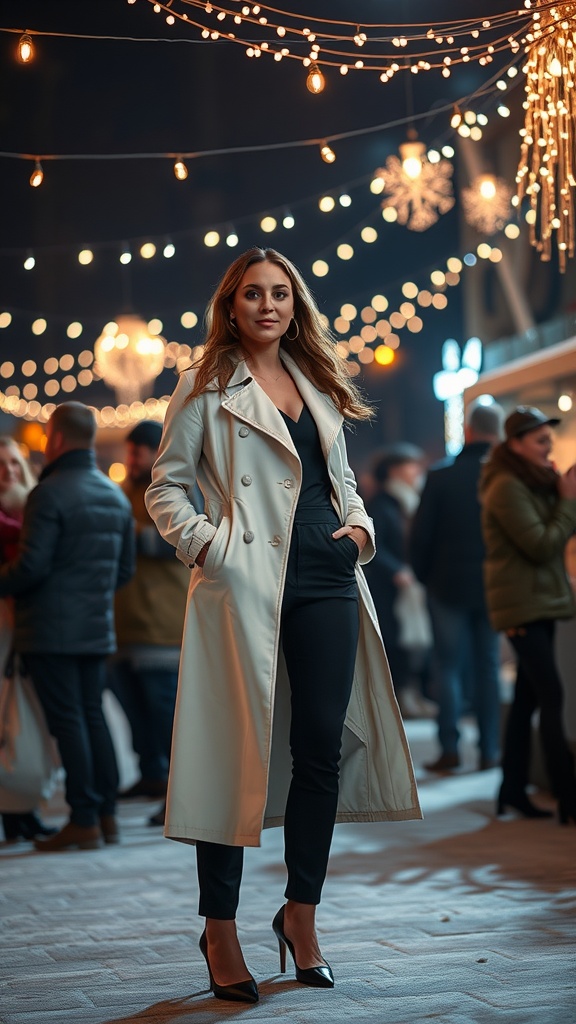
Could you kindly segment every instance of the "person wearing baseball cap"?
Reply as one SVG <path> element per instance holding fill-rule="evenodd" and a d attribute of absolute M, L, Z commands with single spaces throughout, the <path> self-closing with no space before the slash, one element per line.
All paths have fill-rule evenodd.
<path fill-rule="evenodd" d="M 549 418 L 537 408 L 526 406 L 518 406 L 507 418 L 505 422 L 505 431 L 507 440 L 524 436 L 526 434 L 543 426 L 555 427 L 561 422 L 559 418 Z"/>
<path fill-rule="evenodd" d="M 558 801 L 559 820 L 563 824 L 576 823 L 576 781 L 574 762 L 564 734 L 562 718 L 563 687 L 555 657 L 554 638 L 556 621 L 574 616 L 576 603 L 565 565 L 565 548 L 568 540 L 576 531 L 576 464 L 561 475 L 551 460 L 553 429 L 560 421 L 531 406 L 518 406 L 505 420 L 505 441 L 494 449 L 484 469 L 480 485 L 483 533 L 486 547 L 485 580 L 488 608 L 494 628 L 505 632 L 517 656 L 517 678 L 504 741 L 503 778 L 497 802 L 497 814 L 503 814 L 508 806 L 528 818 L 550 817 L 550 812 L 537 807 L 526 794 L 529 774 L 531 722 L 534 711 L 539 708 L 541 742 L 551 789 Z"/>

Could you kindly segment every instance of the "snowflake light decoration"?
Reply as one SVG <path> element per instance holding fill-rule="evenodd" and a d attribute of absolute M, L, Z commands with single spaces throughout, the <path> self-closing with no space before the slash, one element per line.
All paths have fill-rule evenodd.
<path fill-rule="evenodd" d="M 415 141 L 409 141 L 400 145 L 400 157 L 393 155 L 387 158 L 385 166 L 375 171 L 375 177 L 381 179 L 385 196 L 382 203 L 383 210 L 393 208 L 397 213 L 397 221 L 414 231 L 424 231 L 437 221 L 440 216 L 448 212 L 454 205 L 452 182 L 453 166 L 446 158 L 432 164 L 427 158 L 425 144 Z"/>
<path fill-rule="evenodd" d="M 461 197 L 466 221 L 480 232 L 489 236 L 502 229 L 509 219 L 511 207 L 512 190 L 503 179 L 497 178 L 491 174 L 484 174 L 477 177 L 468 188 L 462 188 Z"/>

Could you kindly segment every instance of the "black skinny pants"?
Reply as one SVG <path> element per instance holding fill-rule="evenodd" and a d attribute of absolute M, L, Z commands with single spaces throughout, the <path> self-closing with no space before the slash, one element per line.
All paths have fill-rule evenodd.
<path fill-rule="evenodd" d="M 505 789 L 511 793 L 523 792 L 528 782 L 529 768 L 531 724 L 532 715 L 537 708 L 541 711 L 539 727 L 545 762 L 553 793 L 558 797 L 573 799 L 576 789 L 573 758 L 566 741 L 562 721 L 563 689 L 556 663 L 554 647 L 555 620 L 539 620 L 523 625 L 508 636 L 518 658 L 517 677 L 513 702 L 507 724 L 502 765 Z"/>
<path fill-rule="evenodd" d="M 290 740 L 292 760 L 292 778 L 287 801 L 284 827 L 285 855 L 288 877 L 285 898 L 308 904 L 319 904 L 326 873 L 338 801 L 339 767 L 343 726 L 351 692 L 359 629 L 357 585 L 354 570 L 359 548 L 349 536 L 333 541 L 331 534 L 341 525 L 332 509 L 298 511 L 289 555 L 281 618 L 281 641 L 291 687 L 291 717 Z M 200 894 L 199 915 L 212 918 L 229 920 L 236 917 L 243 863 L 243 848 L 199 841 L 196 845 Z"/>

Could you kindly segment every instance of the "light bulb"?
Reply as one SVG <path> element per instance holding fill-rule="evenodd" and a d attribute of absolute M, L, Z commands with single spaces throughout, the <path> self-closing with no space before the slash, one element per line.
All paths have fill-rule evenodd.
<path fill-rule="evenodd" d="M 561 62 L 557 56 L 551 59 L 548 65 L 548 69 L 551 74 L 556 77 L 562 77 L 562 66 Z"/>
<path fill-rule="evenodd" d="M 35 163 L 35 167 L 31 175 L 30 180 L 30 185 L 35 188 L 41 185 L 43 181 L 44 176 L 42 168 L 40 161 L 36 160 Z"/>
<path fill-rule="evenodd" d="M 496 194 L 496 185 L 494 180 L 491 177 L 487 177 L 482 179 L 479 186 L 479 190 L 482 197 L 487 200 L 491 200 L 495 198 Z"/>
<path fill-rule="evenodd" d="M 173 168 L 176 179 L 180 181 L 186 180 L 188 176 L 188 169 L 185 163 L 180 159 L 175 161 Z"/>
<path fill-rule="evenodd" d="M 336 160 L 336 155 L 328 144 L 323 144 L 320 149 L 321 156 L 324 162 L 331 164 Z"/>
<path fill-rule="evenodd" d="M 416 157 L 407 157 L 402 164 L 403 169 L 407 176 L 413 180 L 419 177 L 422 171 L 422 161 Z"/>
<path fill-rule="evenodd" d="M 26 32 L 19 38 L 18 49 L 18 57 L 21 63 L 28 63 L 32 61 L 34 57 L 34 48 L 32 40 L 29 34 Z"/>
<path fill-rule="evenodd" d="M 452 128 L 457 129 L 462 122 L 462 114 L 458 107 L 455 106 L 452 114 L 450 123 Z"/>
<path fill-rule="evenodd" d="M 319 94 L 325 89 L 325 79 L 323 74 L 317 64 L 311 63 L 306 82 L 307 89 L 314 94 Z"/>
<path fill-rule="evenodd" d="M 410 180 L 415 180 L 421 175 L 422 171 L 423 162 L 426 158 L 426 147 L 424 143 L 418 141 L 414 138 L 410 138 L 407 142 L 401 144 L 399 148 L 403 171 Z"/>

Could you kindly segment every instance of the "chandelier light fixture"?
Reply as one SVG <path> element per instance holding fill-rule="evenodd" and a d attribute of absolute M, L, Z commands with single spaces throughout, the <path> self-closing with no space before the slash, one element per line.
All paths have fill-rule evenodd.
<path fill-rule="evenodd" d="M 147 323 L 135 315 L 124 315 L 106 324 L 94 347 L 95 370 L 108 386 L 115 390 L 118 403 L 128 405 L 147 397 L 152 383 L 164 368 L 166 343 L 163 338 L 150 332 Z"/>
<path fill-rule="evenodd" d="M 558 247 L 560 272 L 565 272 L 567 257 L 574 256 L 575 238 L 574 214 L 576 135 L 576 94 L 575 89 L 576 67 L 576 3 L 561 2 L 552 7 L 546 2 L 539 1 L 533 15 L 533 25 L 525 40 L 526 48 L 525 123 L 520 132 L 522 139 L 517 177 L 517 194 L 512 203 L 518 207 L 524 196 L 529 197 L 532 214 L 530 225 L 530 241 L 545 262 L 551 259 L 554 239 Z"/>
<path fill-rule="evenodd" d="M 448 212 L 454 205 L 452 182 L 453 166 L 446 158 L 433 163 L 428 158 L 425 144 L 417 140 L 416 133 L 412 131 L 408 140 L 399 146 L 400 156 L 392 155 L 388 157 L 384 167 L 377 170 L 374 177 L 382 180 L 384 197 L 382 204 L 383 210 L 396 210 L 396 221 L 415 231 L 424 231 L 437 221 L 440 216 Z"/>
<path fill-rule="evenodd" d="M 509 219 L 512 190 L 504 180 L 491 174 L 482 174 L 475 179 L 469 187 L 462 189 L 461 196 L 466 222 L 482 234 L 491 235 L 502 229 Z"/>

